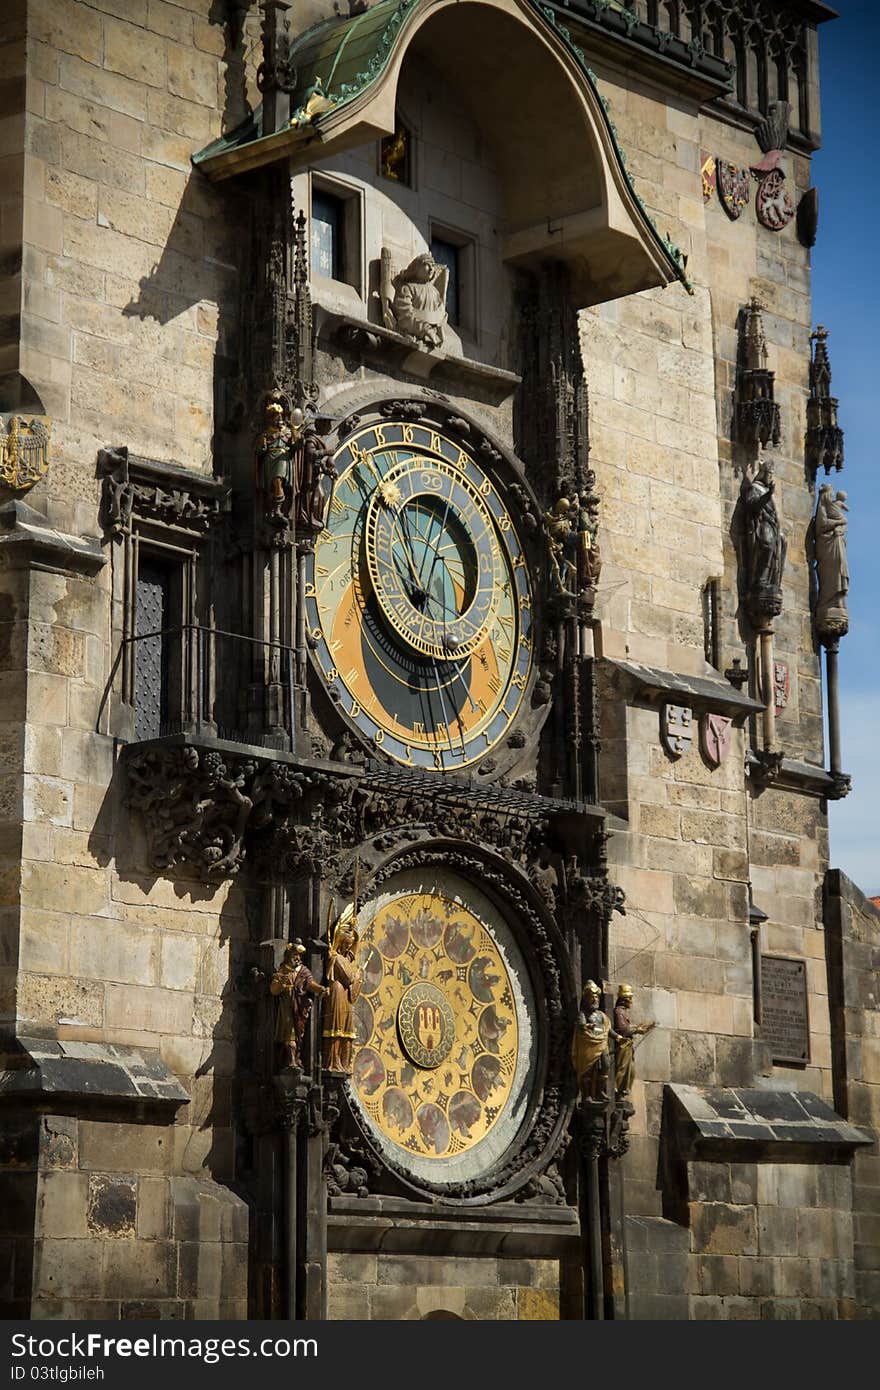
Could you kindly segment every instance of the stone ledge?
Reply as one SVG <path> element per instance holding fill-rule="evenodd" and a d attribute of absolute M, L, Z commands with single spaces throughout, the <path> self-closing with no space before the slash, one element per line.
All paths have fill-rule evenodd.
<path fill-rule="evenodd" d="M 763 710 L 763 704 L 742 693 L 724 679 L 707 676 L 684 675 L 658 668 L 651 668 L 636 662 L 609 658 L 601 663 L 619 673 L 630 682 L 636 694 L 645 700 L 656 701 L 673 698 L 698 710 L 721 713 L 740 719 Z"/>
<path fill-rule="evenodd" d="M 427 1205 L 398 1198 L 341 1196 L 328 1199 L 328 1250 L 345 1251 L 450 1255 L 454 1254 L 513 1257 L 550 1257 L 576 1253 L 581 1236 L 577 1214 L 571 1207 L 507 1203 L 468 1207 L 438 1202 Z"/>
<path fill-rule="evenodd" d="M 150 1110 L 151 1119 L 164 1112 L 170 1122 L 179 1107 L 190 1101 L 186 1090 L 162 1060 L 158 1050 L 89 1042 L 58 1041 L 24 1037 L 0 1046 L 0 1102 L 57 1106 L 75 1104 L 78 1112 L 88 1106 L 130 1104 Z"/>
<path fill-rule="evenodd" d="M 453 384 L 466 387 L 479 384 L 498 403 L 508 398 L 521 383 L 521 377 L 513 372 L 451 353 L 423 349 L 405 336 L 380 324 L 317 306 L 318 336 L 364 356 L 382 359 L 388 366 L 402 370 L 419 379 L 426 379 L 435 376 Z"/>
<path fill-rule="evenodd" d="M 873 1142 L 866 1134 L 841 1117 L 814 1093 L 783 1090 L 704 1088 L 668 1083 L 664 1088 L 664 1127 L 666 1143 L 674 1146 L 679 1160 L 703 1159 L 723 1161 L 781 1161 L 831 1162 L 851 1159 L 855 1150 Z"/>
<path fill-rule="evenodd" d="M 0 568 L 19 569 L 26 568 L 54 573 L 83 574 L 90 577 L 98 573 L 106 562 L 106 557 L 97 539 L 77 537 L 60 532 L 49 526 L 44 516 L 19 500 L 11 500 L 0 506 L 0 534 L 0 555 Z"/>

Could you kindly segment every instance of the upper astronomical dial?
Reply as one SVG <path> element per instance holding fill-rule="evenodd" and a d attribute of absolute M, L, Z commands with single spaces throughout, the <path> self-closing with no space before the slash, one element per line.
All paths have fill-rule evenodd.
<path fill-rule="evenodd" d="M 316 662 L 339 710 L 375 745 L 403 765 L 448 771 L 481 761 L 507 734 L 523 699 L 532 666 L 532 597 L 527 565 L 513 522 L 497 486 L 469 452 L 432 425 L 390 420 L 355 429 L 334 454 L 337 477 L 325 527 L 307 564 L 305 600 L 310 642 Z"/>
<path fill-rule="evenodd" d="M 503 562 L 492 516 L 472 482 L 452 465 L 440 459 L 426 460 L 417 468 L 408 459 L 391 468 L 369 503 L 366 520 L 366 554 L 371 582 L 384 617 L 407 646 L 424 655 L 446 660 L 464 657 L 479 647 L 497 610 L 503 579 Z"/>

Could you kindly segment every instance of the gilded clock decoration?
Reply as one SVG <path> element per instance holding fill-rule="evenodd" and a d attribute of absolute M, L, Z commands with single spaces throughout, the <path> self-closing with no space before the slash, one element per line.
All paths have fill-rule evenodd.
<path fill-rule="evenodd" d="M 482 760 L 507 734 L 524 698 L 532 667 L 532 595 L 525 557 L 514 524 L 498 487 L 468 451 L 431 424 L 388 420 L 355 429 L 335 453 L 336 484 L 325 527 L 307 564 L 305 599 L 310 642 L 317 666 L 339 710 L 374 745 L 401 765 L 453 772 Z"/>
<path fill-rule="evenodd" d="M 444 994 L 433 984 L 422 982 L 410 987 L 401 998 L 397 1013 L 398 1029 L 403 1050 L 412 1062 L 424 1069 L 435 1069 L 449 1054 L 455 1040 L 456 1026 L 452 1011 Z"/>
<path fill-rule="evenodd" d="M 380 904 L 362 934 L 358 961 L 364 984 L 355 1011 L 354 1095 L 370 1123 L 386 1141 L 403 1151 L 401 1157 L 433 1160 L 463 1154 L 490 1135 L 522 1081 L 519 1057 L 521 1027 L 512 979 L 501 947 L 477 907 L 452 890 L 434 888 L 399 892 Z"/>

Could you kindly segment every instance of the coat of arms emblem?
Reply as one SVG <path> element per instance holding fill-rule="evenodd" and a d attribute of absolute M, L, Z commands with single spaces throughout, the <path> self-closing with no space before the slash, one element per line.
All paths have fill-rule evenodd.
<path fill-rule="evenodd" d="M 25 491 L 41 480 L 48 467 L 50 425 L 38 419 L 25 419 L 16 415 L 5 418 L 0 417 L 0 486 L 17 491 Z"/>
<path fill-rule="evenodd" d="M 660 730 L 662 743 L 666 751 L 672 758 L 677 759 L 690 749 L 693 739 L 693 711 L 688 707 L 665 703 L 662 708 Z"/>
<path fill-rule="evenodd" d="M 750 171 L 746 168 L 742 168 L 728 161 L 717 159 L 716 164 L 717 185 L 721 202 L 731 219 L 736 221 L 749 201 L 750 195 Z"/>
<path fill-rule="evenodd" d="M 732 740 L 732 718 L 709 712 L 700 719 L 700 746 L 706 761 L 712 769 L 719 767 L 728 755 Z"/>
<path fill-rule="evenodd" d="M 704 202 L 709 202 L 716 187 L 716 157 L 701 150 L 701 178 L 702 194 Z"/>
<path fill-rule="evenodd" d="M 778 231 L 783 229 L 795 214 L 795 206 L 785 186 L 785 176 L 781 169 L 775 168 L 766 173 L 760 182 L 755 201 L 757 217 L 761 224 L 771 230 Z"/>

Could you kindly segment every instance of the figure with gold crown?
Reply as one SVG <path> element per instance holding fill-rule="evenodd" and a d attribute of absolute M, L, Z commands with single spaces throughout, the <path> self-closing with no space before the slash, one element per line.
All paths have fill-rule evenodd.
<path fill-rule="evenodd" d="M 632 1024 L 630 1012 L 633 1000 L 633 990 L 629 984 L 620 984 L 613 1013 L 613 1026 L 616 1037 L 615 1066 L 615 1095 L 618 1100 L 627 1096 L 631 1093 L 635 1077 L 634 1064 L 635 1038 L 645 1034 L 655 1026 L 654 1021 L 647 1021 L 637 1025 Z"/>
<path fill-rule="evenodd" d="M 571 1057 L 577 1081 L 579 1102 L 607 1100 L 606 1079 L 610 1072 L 609 1036 L 612 1032 L 611 1019 L 600 1009 L 601 993 L 598 985 L 589 979 L 583 988 L 580 1008 L 576 1021 L 572 1040 Z"/>

